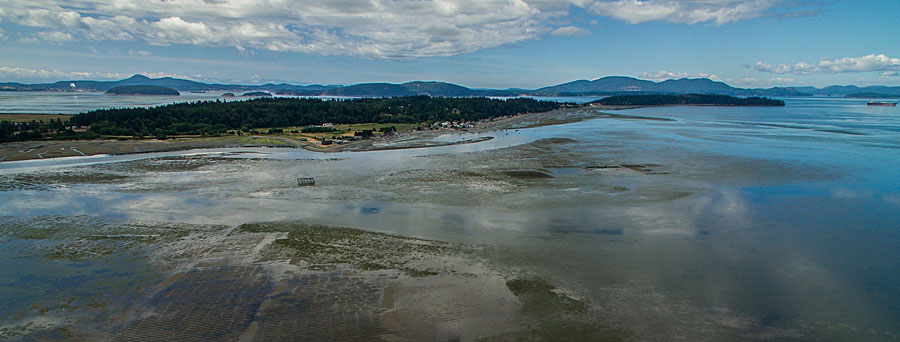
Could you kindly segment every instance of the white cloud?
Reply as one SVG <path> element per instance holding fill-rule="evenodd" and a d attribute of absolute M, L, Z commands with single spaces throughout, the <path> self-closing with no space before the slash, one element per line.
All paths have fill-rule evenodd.
<path fill-rule="evenodd" d="M 786 77 L 773 77 L 769 79 L 770 82 L 774 84 L 787 84 L 792 83 L 796 80 L 794 78 Z"/>
<path fill-rule="evenodd" d="M 833 60 L 825 59 L 819 59 L 818 66 L 830 73 L 867 72 L 865 71 L 883 71 L 900 70 L 900 58 L 891 58 L 883 54 L 871 54 L 862 57 L 854 58 L 842 58 Z"/>
<path fill-rule="evenodd" d="M 689 73 L 685 72 L 671 72 L 664 70 L 662 70 L 656 73 L 651 73 L 645 72 L 641 74 L 638 78 L 647 80 L 660 81 L 670 79 L 676 79 L 685 78 L 689 77 Z"/>
<path fill-rule="evenodd" d="M 201 44 L 212 43 L 218 38 L 207 25 L 202 22 L 188 22 L 179 17 L 168 17 L 149 24 L 153 31 L 147 38 L 151 43 L 155 43 L 163 45 L 172 44 Z"/>
<path fill-rule="evenodd" d="M 748 88 L 760 88 L 779 87 L 790 86 L 795 83 L 795 79 L 788 77 L 771 77 L 767 79 L 760 79 L 753 77 L 739 77 L 741 78 L 725 79 L 723 81 L 732 86 Z"/>
<path fill-rule="evenodd" d="M 896 71 L 886 71 L 881 74 L 882 77 L 896 77 L 900 76 L 900 72 Z"/>
<path fill-rule="evenodd" d="M 550 34 L 554 36 L 582 36 L 586 35 L 590 32 L 584 29 L 573 26 L 566 26 L 564 27 L 560 27 L 552 31 Z"/>
<path fill-rule="evenodd" d="M 135 39 L 135 35 L 131 32 L 139 33 L 141 27 L 147 24 L 145 21 L 139 21 L 133 18 L 122 16 L 115 16 L 107 18 L 102 18 L 86 17 L 81 19 L 84 26 L 83 31 L 88 38 L 96 40 L 130 40 Z"/>
<path fill-rule="evenodd" d="M 40 32 L 35 34 L 38 39 L 46 41 L 55 42 L 61 42 L 73 40 L 73 36 L 69 33 L 56 31 L 50 31 L 48 32 Z"/>
<path fill-rule="evenodd" d="M 848 57 L 836 59 L 823 58 L 815 63 L 801 62 L 789 65 L 787 64 L 771 65 L 760 61 L 756 62 L 752 67 L 758 71 L 780 74 L 795 74 L 799 75 L 818 74 L 851 73 L 880 71 L 885 72 L 893 72 L 900 71 L 900 58 L 893 58 L 889 57 L 884 54 L 872 54 L 860 57 Z"/>
<path fill-rule="evenodd" d="M 85 71 L 63 71 L 55 69 L 35 69 L 19 67 L 5 66 L 0 66 L 0 77 L 5 78 L 30 79 L 35 80 L 41 79 L 56 80 L 76 80 L 80 79 L 103 80 L 118 80 L 130 77 L 135 74 L 140 74 L 152 78 L 170 77 L 193 80 L 204 79 L 203 75 L 195 75 L 191 76 L 166 72 L 158 72 L 142 70 L 127 73 L 109 72 Z M 137 51 L 138 54 L 142 51 Z"/>
<path fill-rule="evenodd" d="M 99 72 L 89 72 L 79 71 L 69 72 L 57 70 L 35 69 L 5 66 L 0 66 L 0 77 L 17 78 L 44 79 L 121 79 L 130 76 L 121 73 Z"/>
<path fill-rule="evenodd" d="M 651 73 L 645 72 L 640 74 L 638 78 L 648 80 L 657 81 L 662 81 L 671 79 L 694 78 L 707 78 L 714 81 L 723 81 L 719 76 L 715 74 L 705 73 L 693 73 L 693 74 L 686 72 L 671 72 L 664 70 L 662 70 L 656 73 Z"/>
<path fill-rule="evenodd" d="M 48 8 L 10 8 L 10 14 L 13 20 L 22 25 L 36 27 L 61 28 L 78 28 L 80 25 L 81 16 L 78 12 L 70 10 L 65 10 L 60 7 L 55 6 Z"/>
<path fill-rule="evenodd" d="M 761 87 L 782 86 L 789 84 L 794 83 L 795 79 L 788 77 L 773 77 L 766 79 L 760 79 L 752 77 L 728 78 L 722 77 L 716 74 L 706 73 L 671 72 L 664 70 L 655 73 L 651 73 L 645 72 L 639 75 L 638 78 L 658 82 L 673 79 L 677 79 L 688 78 L 692 79 L 699 78 L 705 78 L 719 82 L 723 82 L 732 86 L 739 87 L 754 88 Z"/>
<path fill-rule="evenodd" d="M 148 56 L 152 55 L 152 53 L 148 51 L 140 50 L 128 50 L 128 54 L 130 55 L 137 56 Z"/>
<path fill-rule="evenodd" d="M 16 24 L 64 32 L 76 31 L 92 40 L 140 40 L 154 45 L 185 44 L 230 46 L 240 49 L 265 49 L 275 51 L 294 51 L 328 55 L 340 54 L 384 58 L 401 57 L 444 56 L 479 50 L 539 37 L 556 29 L 548 19 L 565 15 L 570 4 L 568 0 L 484 0 L 416 1 L 379 0 L 361 1 L 344 0 L 330 1 L 308 0 L 289 1 L 281 0 L 221 0 L 217 1 L 193 0 L 148 1 L 136 0 L 99 1 L 94 0 L 2 0 L 4 11 L 0 16 Z"/>
<path fill-rule="evenodd" d="M 731 22 L 768 15 L 768 11 L 779 5 L 780 1 L 769 0 L 685 0 L 681 1 L 671 0 L 619 0 L 615 1 L 602 1 L 594 2 L 589 8 L 595 13 L 635 24 L 652 21 L 662 21 L 692 24 L 710 22 L 720 25 Z"/>
<path fill-rule="evenodd" d="M 136 74 L 144 75 L 150 78 L 160 78 L 167 77 L 183 79 L 194 80 L 201 79 L 202 77 L 191 76 L 180 74 L 176 74 L 165 72 L 138 71 Z M 130 76 L 132 75 L 127 75 Z"/>
<path fill-rule="evenodd" d="M 133 0 L 0 0 L 0 19 L 14 24 L 70 34 L 94 40 L 119 40 L 140 41 L 155 45 L 184 44 L 229 46 L 242 50 L 292 51 L 324 55 L 350 55 L 381 58 L 397 58 L 452 55 L 490 48 L 549 35 L 559 36 L 587 34 L 587 30 L 561 24 L 573 6 L 583 8 L 596 15 L 611 17 L 633 23 L 664 21 L 691 24 L 705 22 L 721 24 L 764 15 L 782 1 L 774 0 L 686 0 L 443 0 L 439 1 L 393 0 L 177 0 L 155 1 Z"/>

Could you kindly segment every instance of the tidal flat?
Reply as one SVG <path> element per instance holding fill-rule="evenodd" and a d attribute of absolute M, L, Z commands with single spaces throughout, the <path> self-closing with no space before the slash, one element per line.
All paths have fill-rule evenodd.
<path fill-rule="evenodd" d="M 11 340 L 145 341 L 162 339 L 241 341 L 297 340 L 678 341 L 816 340 L 896 340 L 900 335 L 900 264 L 900 188 L 895 166 L 900 164 L 898 119 L 871 108 L 849 106 L 838 99 L 790 100 L 786 108 L 648 108 L 589 114 L 589 119 L 547 126 L 528 120 L 482 131 L 441 133 L 421 138 L 431 147 L 328 153 L 282 148 L 227 148 L 0 163 L 0 337 Z M 298 187 L 295 177 L 315 177 L 316 186 Z M 439 144 L 487 137 L 493 138 L 465 144 Z"/>
<path fill-rule="evenodd" d="M 348 228 L 292 222 L 247 223 L 236 227 L 77 217 L 42 216 L 30 218 L 1 217 L 0 226 L 5 256 L 17 262 L 5 264 L 5 279 L 21 274 L 18 280 L 4 282 L 4 324 L 0 329 L 1 337 L 12 340 L 101 340 L 124 341 L 178 340 L 245 340 L 250 341 L 293 340 L 454 340 L 501 339 L 542 333 L 542 329 L 590 324 L 591 329 L 571 337 L 618 336 L 619 332 L 588 320 L 590 308 L 577 298 L 557 291 L 545 280 L 498 272 L 484 265 L 475 247 Z M 528 327 L 537 321 L 539 329 Z"/>

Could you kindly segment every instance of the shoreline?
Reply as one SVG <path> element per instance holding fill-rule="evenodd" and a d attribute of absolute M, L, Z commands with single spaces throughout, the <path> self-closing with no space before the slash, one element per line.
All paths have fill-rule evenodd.
<path fill-rule="evenodd" d="M 586 107 L 604 110 L 621 110 L 645 108 L 670 107 L 745 107 L 782 107 L 784 106 L 770 105 L 736 105 L 714 104 L 673 104 L 651 105 L 613 105 L 591 104 L 587 104 Z"/>
<path fill-rule="evenodd" d="M 121 155 L 147 153 L 170 152 L 197 149 L 220 148 L 260 147 L 281 148 L 302 148 L 311 152 L 331 153 L 349 151 L 359 152 L 422 148 L 476 143 L 494 139 L 490 137 L 483 137 L 450 142 L 435 143 L 422 139 L 430 135 L 438 134 L 468 132 L 483 133 L 508 129 L 519 129 L 569 123 L 602 116 L 597 113 L 588 112 L 581 108 L 570 108 L 538 113 L 528 113 L 511 116 L 481 124 L 471 129 L 447 129 L 403 132 L 390 137 L 380 137 L 343 144 L 320 145 L 286 136 L 253 135 L 249 136 L 229 136 L 198 138 L 188 138 L 161 140 L 152 139 L 136 140 L 42 140 L 0 143 L 0 163 L 18 161 L 101 155 Z M 390 146 L 401 139 L 414 140 L 409 144 Z"/>
<path fill-rule="evenodd" d="M 542 113 L 527 113 L 509 116 L 478 124 L 474 128 L 415 131 L 404 131 L 389 137 L 379 137 L 342 144 L 321 145 L 283 135 L 275 136 L 264 135 L 208 137 L 202 138 L 178 138 L 163 140 L 150 139 L 138 140 L 42 140 L 0 143 L 0 163 L 15 161 L 98 155 L 121 155 L 141 153 L 171 152 L 195 149 L 257 147 L 282 148 L 301 148 L 314 152 L 329 153 L 350 151 L 357 152 L 422 148 L 474 143 L 491 139 L 482 138 L 445 143 L 430 143 L 426 141 L 404 145 L 392 146 L 375 146 L 375 143 L 393 144 L 401 138 L 414 140 L 436 133 L 472 132 L 479 133 L 512 129 L 522 129 L 571 123 L 596 118 L 645 119 L 649 120 L 672 121 L 671 119 L 632 116 L 600 112 L 600 110 L 623 110 L 643 108 L 685 106 L 708 107 L 744 107 L 736 105 L 697 105 L 683 104 L 614 106 L 595 104 L 588 104 L 583 106 L 571 108 L 562 108 Z M 33 116 L 42 114 L 7 114 L 14 115 Z M 62 117 L 68 115 L 47 115 L 51 117 Z"/>
<path fill-rule="evenodd" d="M 428 137 L 448 133 L 484 133 L 516 129 L 536 128 L 545 126 L 565 124 L 596 118 L 610 118 L 672 121 L 671 119 L 625 115 L 602 112 L 599 110 L 621 110 L 652 107 L 668 107 L 677 105 L 643 106 L 620 106 L 589 105 L 575 108 L 563 108 L 546 112 L 512 115 L 479 124 L 472 128 L 403 131 L 389 137 L 378 136 L 373 138 L 341 144 L 323 145 L 284 135 L 262 135 L 176 138 L 164 140 L 150 139 L 137 140 L 133 139 L 123 140 L 106 139 L 102 140 L 41 140 L 0 143 L 0 163 L 18 161 L 101 155 L 122 155 L 146 153 L 172 152 L 197 149 L 257 147 L 278 148 L 302 148 L 309 151 L 323 153 L 360 152 L 424 148 L 476 143 L 494 139 L 489 136 L 450 142 L 440 142 L 428 141 Z M 404 145 L 401 141 L 409 142 Z"/>

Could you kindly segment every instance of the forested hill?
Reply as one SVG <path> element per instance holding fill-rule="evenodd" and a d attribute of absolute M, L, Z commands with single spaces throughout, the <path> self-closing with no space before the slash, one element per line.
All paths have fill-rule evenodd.
<path fill-rule="evenodd" d="M 305 98 L 262 98 L 245 101 L 210 101 L 174 104 L 150 108 L 107 109 L 78 114 L 70 119 L 70 124 L 77 126 L 90 126 L 91 131 L 106 135 L 130 135 L 135 136 L 215 133 L 230 129 L 277 127 L 314 125 L 325 123 L 411 123 L 431 121 L 472 121 L 529 112 L 543 112 L 559 108 L 561 103 L 523 98 L 503 100 L 484 98 L 446 98 L 422 96 L 388 98 L 367 98 L 343 100 L 328 100 Z"/>
<path fill-rule="evenodd" d="M 613 96 L 604 98 L 590 103 L 611 106 L 652 106 L 675 105 L 701 105 L 724 106 L 785 106 L 784 101 L 780 100 L 761 97 L 748 97 L 744 98 L 721 95 L 628 95 L 624 96 Z"/>
<path fill-rule="evenodd" d="M 168 77 L 160 78 L 151 78 L 141 75 L 136 75 L 126 79 L 115 81 L 96 81 L 78 80 L 39 84 L 0 83 L 0 91 L 105 91 L 113 87 L 128 85 L 151 85 L 167 87 L 182 91 L 261 91 L 282 95 L 311 96 L 404 96 L 423 95 L 445 97 L 516 96 L 524 94 L 538 96 L 598 96 L 652 94 L 712 94 L 742 96 L 771 96 L 784 97 L 809 95 L 792 88 L 779 87 L 764 89 L 754 89 L 736 88 L 724 83 L 703 78 L 697 79 L 681 79 L 656 82 L 621 76 L 612 76 L 589 80 L 579 80 L 537 89 L 473 89 L 451 83 L 414 81 L 400 84 L 382 83 L 366 83 L 350 85 L 294 85 L 282 83 L 278 84 L 247 85 L 231 84 L 212 84 Z M 874 88 L 856 88 L 850 92 L 870 91 L 891 94 L 900 87 L 889 88 L 876 87 Z M 829 87 L 821 91 L 832 89 L 843 91 L 851 88 L 845 87 Z M 820 89 L 810 88 L 809 90 L 819 93 Z"/>

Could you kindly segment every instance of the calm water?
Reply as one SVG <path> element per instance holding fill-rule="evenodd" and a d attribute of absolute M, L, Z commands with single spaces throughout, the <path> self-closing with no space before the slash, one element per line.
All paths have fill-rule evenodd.
<path fill-rule="evenodd" d="M 186 92 L 179 96 L 114 96 L 91 92 L 79 93 L 31 92 L 0 92 L 0 113 L 74 114 L 97 109 L 121 108 L 130 107 L 148 107 L 179 102 L 189 102 L 201 100 L 211 100 L 220 99 L 223 92 L 193 93 Z"/>
<path fill-rule="evenodd" d="M 564 125 L 476 134 L 496 137 L 486 142 L 435 148 L 357 153 L 322 154 L 290 149 L 240 149 L 0 163 L 5 191 L 0 191 L 0 215 L 22 217 L 52 215 L 236 225 L 245 222 L 275 220 L 305 220 L 485 246 L 484 257 L 498 267 L 542 276 L 584 297 L 615 325 L 629 328 L 639 340 L 751 340 L 755 339 L 900 340 L 900 109 L 865 106 L 865 101 L 837 99 L 789 99 L 785 108 L 670 107 L 616 111 L 628 117 L 600 118 Z M 10 271 L 4 267 L 2 286 L 20 289 L 25 276 L 40 277 L 43 268 Z M 554 178 L 518 179 L 503 172 L 534 169 L 552 174 Z M 181 168 L 185 161 L 153 157 L 191 155 L 190 160 L 215 160 L 201 167 Z M 0 240 L 3 255 L 15 255 L 21 240 Z M 317 187 L 297 188 L 292 177 L 316 176 Z M 449 134 L 441 139 L 471 139 L 474 134 Z M 110 181 L 93 181 L 110 174 L 126 177 Z M 619 166 L 644 164 L 646 173 Z M 24 179 L 47 186 L 20 186 Z M 18 303 L 7 297 L 0 290 L 0 302 Z"/>

